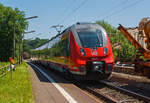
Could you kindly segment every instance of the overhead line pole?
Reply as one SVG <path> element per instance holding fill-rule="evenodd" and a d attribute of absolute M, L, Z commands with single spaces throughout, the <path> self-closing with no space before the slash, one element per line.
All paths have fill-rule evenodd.
<path fill-rule="evenodd" d="M 15 59 L 15 53 L 16 55 L 15 47 L 16 49 L 15 42 L 15 23 L 14 21 L 14 25 L 13 36 L 13 59 Z"/>
<path fill-rule="evenodd" d="M 25 33 L 31 33 L 36 31 L 31 31 L 29 32 L 25 32 L 23 33 L 23 37 L 20 37 L 19 40 L 19 65 L 20 63 L 21 62 L 23 58 L 22 59 L 23 55 L 23 38 Z M 24 18 L 24 20 L 32 19 L 37 18 L 39 17 L 37 16 L 31 16 L 33 17 Z M 21 44 L 22 44 L 22 48 L 21 49 Z M 22 43 L 21 42 L 22 40 Z"/>
<path fill-rule="evenodd" d="M 22 62 L 23 57 L 22 59 L 23 55 L 23 40 L 24 34 L 26 34 L 35 32 L 34 29 L 33 31 L 25 32 L 23 33 L 23 37 L 19 39 L 19 64 L 21 60 Z M 21 44 L 22 44 L 22 48 L 21 49 Z M 22 43 L 21 42 L 22 40 Z"/>
<path fill-rule="evenodd" d="M 33 17 L 24 18 L 24 20 L 33 19 L 34 18 L 38 18 L 38 16 L 31 16 Z"/>
<path fill-rule="evenodd" d="M 22 33 L 25 34 L 36 32 L 33 30 L 31 31 Z"/>

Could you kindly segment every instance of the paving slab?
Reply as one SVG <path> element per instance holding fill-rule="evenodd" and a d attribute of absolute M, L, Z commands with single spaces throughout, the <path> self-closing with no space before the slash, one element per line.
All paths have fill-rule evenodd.
<path fill-rule="evenodd" d="M 32 84 L 33 94 L 35 99 L 35 103 L 68 103 L 67 99 L 55 88 L 53 84 L 46 79 L 36 68 L 29 66 L 30 76 Z M 59 75 L 59 73 L 57 74 L 53 72 L 52 73 L 50 69 L 45 69 L 41 67 L 39 68 L 49 76 L 54 79 L 55 83 L 56 83 L 60 86 L 73 98 L 79 103 L 102 103 L 99 100 L 87 93 L 83 91 L 79 88 L 77 87 L 73 84 L 67 81 L 63 78 L 61 76 L 57 76 Z"/>
<path fill-rule="evenodd" d="M 30 77 L 32 85 L 33 96 L 34 96 L 35 103 L 68 103 L 68 102 L 59 92 L 45 77 L 37 70 L 36 69 L 31 67 L 32 66 L 27 66 L 29 67 Z"/>

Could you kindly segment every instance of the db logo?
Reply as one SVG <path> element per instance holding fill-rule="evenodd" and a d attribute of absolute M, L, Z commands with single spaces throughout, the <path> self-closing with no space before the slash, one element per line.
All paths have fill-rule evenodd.
<path fill-rule="evenodd" d="M 91 52 L 92 55 L 97 55 L 97 51 L 96 50 L 92 50 L 92 54 Z"/>

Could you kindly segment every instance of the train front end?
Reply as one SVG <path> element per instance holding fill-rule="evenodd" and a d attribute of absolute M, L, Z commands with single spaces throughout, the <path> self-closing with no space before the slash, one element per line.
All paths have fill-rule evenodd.
<path fill-rule="evenodd" d="M 114 59 L 113 54 L 111 48 L 110 42 L 105 30 L 99 25 L 94 23 L 77 23 L 76 25 L 72 26 L 71 30 L 70 41 L 70 57 L 72 62 L 73 60 L 72 66 L 71 68 L 73 69 L 72 73 L 73 73 L 75 78 L 87 80 L 94 80 L 107 79 L 111 73 L 113 68 L 114 63 Z"/>

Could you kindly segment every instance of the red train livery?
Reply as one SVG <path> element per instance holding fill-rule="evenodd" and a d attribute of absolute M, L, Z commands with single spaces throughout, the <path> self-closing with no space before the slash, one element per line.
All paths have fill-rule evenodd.
<path fill-rule="evenodd" d="M 109 39 L 107 34 L 105 30 L 99 25 L 95 23 L 78 23 L 66 29 L 60 34 L 52 38 L 48 44 L 48 53 L 47 51 L 48 57 L 47 62 L 46 62 L 42 60 L 42 65 L 46 65 L 48 62 L 50 67 L 66 74 L 70 75 L 75 78 L 77 79 L 88 80 L 99 80 L 108 78 L 113 68 L 114 63 L 114 59 Z"/>

